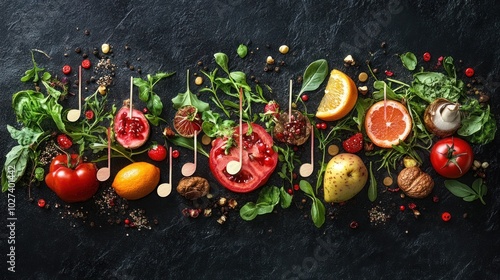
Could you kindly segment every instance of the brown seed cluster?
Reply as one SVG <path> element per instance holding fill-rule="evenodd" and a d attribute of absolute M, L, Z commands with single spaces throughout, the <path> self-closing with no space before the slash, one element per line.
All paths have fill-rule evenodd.
<path fill-rule="evenodd" d="M 387 214 L 383 211 L 385 211 L 382 207 L 378 206 L 375 206 L 368 211 L 370 223 L 374 225 L 376 225 L 385 224 L 388 220 L 390 217 L 391 216 Z"/>

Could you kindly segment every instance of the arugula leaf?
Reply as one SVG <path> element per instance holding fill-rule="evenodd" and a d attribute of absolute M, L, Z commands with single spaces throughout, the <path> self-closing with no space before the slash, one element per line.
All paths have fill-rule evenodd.
<path fill-rule="evenodd" d="M 209 110 L 209 104 L 205 102 L 198 99 L 196 95 L 195 95 L 190 91 L 189 74 L 189 70 L 187 70 L 187 89 L 185 93 L 180 93 L 175 97 L 172 100 L 174 108 L 178 110 L 182 107 L 189 105 L 196 107 L 198 110 L 198 112 L 203 112 Z"/>
<path fill-rule="evenodd" d="M 417 60 L 416 55 L 410 52 L 407 52 L 399 56 L 403 64 L 407 69 L 411 71 L 415 70 L 417 64 Z"/>
<path fill-rule="evenodd" d="M 368 197 L 371 202 L 373 202 L 376 200 L 377 196 L 377 184 L 376 179 L 373 172 L 372 166 L 372 162 L 370 161 L 369 167 L 370 183 L 368 190 Z"/>
<path fill-rule="evenodd" d="M 35 52 L 31 51 L 32 62 L 33 66 L 31 69 L 26 70 L 24 75 L 21 77 L 21 81 L 23 82 L 27 82 L 31 81 L 35 83 L 39 81 L 40 78 L 38 74 L 45 70 L 42 68 L 38 67 L 36 62 L 34 58 L 34 53 Z M 46 79 L 47 78 L 44 74 L 44 78 Z"/>
<path fill-rule="evenodd" d="M 153 91 L 154 87 L 159 81 L 163 79 L 171 76 L 175 74 L 175 72 L 166 73 L 164 72 L 160 72 L 153 75 L 149 74 L 147 76 L 147 80 L 143 80 L 142 78 L 133 78 L 133 84 L 139 88 L 139 99 L 147 104 L 146 106 L 153 116 L 158 117 L 162 112 L 163 108 L 163 104 L 160 97 Z M 152 118 L 156 122 L 161 119 L 156 118 Z M 155 125 L 159 125 L 154 123 L 153 123 Z"/>
<path fill-rule="evenodd" d="M 240 58 L 242 58 L 246 57 L 248 50 L 247 46 L 243 44 L 240 44 L 237 49 L 237 54 L 238 54 Z"/>
<path fill-rule="evenodd" d="M 203 132 L 208 136 L 212 138 L 217 137 L 228 137 L 232 135 L 234 131 L 235 122 L 231 120 L 223 120 L 218 113 L 214 112 L 210 110 L 202 113 L 202 121 L 203 119 L 202 128 Z"/>

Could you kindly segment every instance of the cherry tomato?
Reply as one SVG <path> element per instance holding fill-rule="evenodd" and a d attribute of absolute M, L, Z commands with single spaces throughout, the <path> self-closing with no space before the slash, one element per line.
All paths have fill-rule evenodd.
<path fill-rule="evenodd" d="M 91 63 L 89 59 L 84 59 L 86 60 L 83 60 L 81 64 L 83 68 L 88 69 L 91 67 Z"/>
<path fill-rule="evenodd" d="M 475 71 L 474 70 L 473 68 L 468 68 L 466 69 L 465 70 L 465 74 L 467 77 L 471 77 L 474 76 Z"/>
<path fill-rule="evenodd" d="M 148 154 L 149 158 L 155 161 L 163 161 L 167 156 L 167 149 L 162 145 L 155 144 L 151 146 L 152 147 L 148 150 Z"/>
<path fill-rule="evenodd" d="M 99 186 L 99 182 L 96 177 L 97 173 L 97 167 L 92 163 L 84 163 L 77 153 L 69 155 L 65 154 L 62 154 L 55 157 L 50 164 L 49 171 L 45 178 L 45 182 L 48 187 L 57 194 L 59 198 L 68 203 L 81 202 L 90 199 L 96 192 Z"/>
<path fill-rule="evenodd" d="M 57 142 L 60 147 L 65 150 L 70 148 L 72 145 L 73 144 L 70 138 L 65 134 L 61 134 L 57 136 Z"/>
<path fill-rule="evenodd" d="M 72 69 L 71 70 L 71 66 L 67 65 L 64 65 L 62 69 L 63 74 L 67 75 L 71 73 Z"/>
<path fill-rule="evenodd" d="M 462 139 L 454 137 L 449 137 L 440 140 L 434 144 L 431 150 L 430 159 L 432 165 L 436 172 L 442 176 L 448 178 L 459 178 L 469 171 L 472 165 L 474 156 L 473 151 L 469 143 Z"/>
<path fill-rule="evenodd" d="M 239 127 L 235 128 L 232 141 L 235 141 L 235 146 L 231 147 L 226 155 L 225 148 L 228 142 L 228 138 L 218 138 L 213 141 L 212 147 L 209 158 L 209 166 L 213 175 L 221 185 L 232 191 L 240 193 L 244 193 L 252 191 L 265 184 L 277 166 L 278 160 L 278 153 L 273 151 L 273 139 L 261 125 L 251 124 L 252 128 L 252 133 L 247 135 L 249 128 L 247 123 L 244 123 L 242 127 L 243 136 L 241 144 L 238 137 L 239 131 Z M 229 162 L 234 160 L 239 161 L 239 146 L 243 145 L 242 158 L 242 168 L 237 174 L 232 175 L 227 172 L 226 167 Z M 262 149 L 261 142 L 267 149 Z"/>

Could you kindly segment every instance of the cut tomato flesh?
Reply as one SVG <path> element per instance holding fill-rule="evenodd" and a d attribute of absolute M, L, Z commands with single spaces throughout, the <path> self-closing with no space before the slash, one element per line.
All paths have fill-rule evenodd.
<path fill-rule="evenodd" d="M 265 184 L 277 166 L 278 158 L 278 154 L 272 150 L 273 142 L 271 136 L 260 126 L 256 124 L 252 124 L 252 133 L 247 136 L 248 128 L 248 124 L 243 124 L 242 128 L 243 134 L 243 139 L 242 166 L 240 171 L 234 175 L 229 174 L 226 169 L 228 163 L 232 161 L 239 161 L 239 127 L 235 128 L 235 132 L 233 136 L 236 145 L 230 148 L 227 155 L 225 149 L 229 139 L 219 138 L 213 142 L 209 160 L 211 171 L 219 183 L 229 190 L 240 193 L 244 193 L 252 191 Z M 266 149 L 262 149 L 263 145 Z"/>

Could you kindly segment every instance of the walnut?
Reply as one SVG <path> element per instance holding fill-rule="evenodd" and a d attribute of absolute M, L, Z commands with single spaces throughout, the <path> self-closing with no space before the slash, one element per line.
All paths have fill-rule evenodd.
<path fill-rule="evenodd" d="M 179 194 L 190 200 L 195 200 L 204 196 L 207 195 L 210 189 L 210 186 L 208 182 L 205 178 L 194 176 L 196 177 L 185 177 L 180 180 L 178 185 L 176 189 Z"/>
<path fill-rule="evenodd" d="M 397 180 L 399 186 L 402 191 L 408 196 L 414 198 L 424 198 L 430 194 L 434 186 L 434 182 L 431 176 L 423 171 L 418 167 L 414 166 L 415 167 L 408 167 L 402 170 L 399 174 Z"/>

